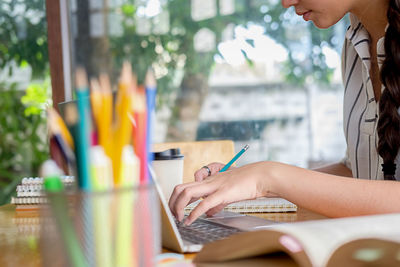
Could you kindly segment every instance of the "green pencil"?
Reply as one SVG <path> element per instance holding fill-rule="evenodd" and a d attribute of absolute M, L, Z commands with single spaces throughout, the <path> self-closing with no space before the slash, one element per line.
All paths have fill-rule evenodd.
<path fill-rule="evenodd" d="M 50 202 L 52 213 L 56 220 L 59 229 L 61 233 L 62 240 L 66 249 L 71 266 L 78 267 L 83 267 L 88 266 L 83 253 L 71 220 L 68 215 L 68 206 L 65 198 L 63 184 L 59 175 L 59 170 L 54 161 L 48 160 L 42 165 L 42 174 L 45 179 L 43 184 Z"/>

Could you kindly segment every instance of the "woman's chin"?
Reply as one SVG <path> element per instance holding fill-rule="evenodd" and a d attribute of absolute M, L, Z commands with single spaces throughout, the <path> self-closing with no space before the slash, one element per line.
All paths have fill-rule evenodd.
<path fill-rule="evenodd" d="M 317 18 L 311 18 L 311 20 L 317 28 L 324 29 L 326 29 L 336 24 L 337 21 L 333 22 L 326 19 L 323 19 L 321 20 Z"/>
<path fill-rule="evenodd" d="M 310 20 L 314 23 L 315 27 L 319 28 L 320 29 L 326 29 L 330 27 L 336 23 L 329 23 L 325 21 L 314 20 Z"/>

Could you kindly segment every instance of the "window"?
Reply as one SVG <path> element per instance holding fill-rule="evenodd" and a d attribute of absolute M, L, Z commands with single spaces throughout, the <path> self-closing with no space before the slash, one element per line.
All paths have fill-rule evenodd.
<path fill-rule="evenodd" d="M 234 139 L 237 151 L 247 143 L 251 146 L 238 165 L 261 160 L 276 160 L 304 167 L 311 167 L 320 162 L 338 161 L 345 153 L 345 144 L 342 131 L 342 102 L 343 90 L 340 71 L 340 53 L 347 21 L 341 21 L 334 27 L 327 30 L 317 30 L 311 22 L 305 22 L 290 9 L 286 10 L 281 7 L 280 1 L 210 0 L 155 0 L 119 1 L 103 1 L 73 1 L 70 8 L 73 42 L 73 62 L 85 65 L 92 76 L 104 71 L 110 74 L 115 84 L 118 78 L 118 71 L 124 59 L 130 61 L 141 82 L 148 66 L 153 67 L 158 78 L 158 89 L 155 142 L 172 141 L 222 139 Z"/>

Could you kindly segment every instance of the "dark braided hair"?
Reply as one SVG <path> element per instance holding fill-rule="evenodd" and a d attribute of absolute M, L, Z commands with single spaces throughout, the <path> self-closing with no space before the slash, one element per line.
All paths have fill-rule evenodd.
<path fill-rule="evenodd" d="M 387 16 L 389 24 L 385 36 L 385 43 L 384 47 L 386 56 L 382 66 L 380 74 L 384 89 L 381 96 L 379 106 L 380 111 L 377 129 L 379 138 L 378 147 L 378 153 L 383 159 L 382 169 L 384 173 L 384 180 L 395 180 L 395 173 L 396 167 L 395 160 L 400 148 L 400 117 L 399 113 L 400 101 L 400 19 L 400 0 L 390 0 Z"/>

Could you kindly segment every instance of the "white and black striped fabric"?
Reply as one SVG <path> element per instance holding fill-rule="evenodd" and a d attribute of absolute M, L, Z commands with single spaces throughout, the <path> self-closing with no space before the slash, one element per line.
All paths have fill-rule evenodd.
<path fill-rule="evenodd" d="M 344 132 L 347 144 L 347 149 L 346 156 L 343 161 L 346 166 L 352 170 L 353 177 L 374 180 L 383 179 L 383 174 L 381 166 L 382 159 L 377 152 L 378 137 L 376 128 L 378 119 L 379 109 L 378 104 L 374 96 L 374 92 L 370 76 L 371 61 L 369 49 L 370 39 L 367 31 L 360 22 L 356 16 L 350 14 L 350 18 L 351 24 L 346 32 L 346 36 L 342 52 L 342 71 L 343 83 L 345 88 L 344 97 L 344 107 L 343 114 Z M 377 48 L 377 61 L 380 67 L 385 57 L 384 46 L 384 37 L 378 41 Z M 400 174 L 400 161 L 397 157 L 397 168 L 395 177 L 399 180 Z"/>

